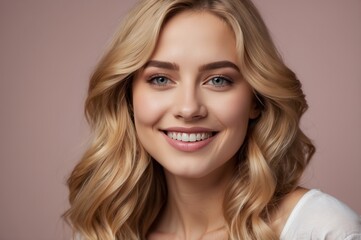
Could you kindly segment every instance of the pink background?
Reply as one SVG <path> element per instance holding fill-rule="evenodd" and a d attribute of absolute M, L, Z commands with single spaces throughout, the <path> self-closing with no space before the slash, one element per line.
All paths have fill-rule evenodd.
<path fill-rule="evenodd" d="M 67 207 L 67 192 L 65 181 L 70 171 L 81 155 L 87 143 L 88 130 L 83 115 L 83 106 L 89 76 L 124 13 L 129 9 L 133 1 L 98 0 L 60 1 L 34 0 L 0 0 L 0 155 L 0 240 L 51 240 L 69 239 L 69 231 L 59 217 Z M 360 179 L 361 163 L 361 27 L 361 0 L 308 0 L 300 1 L 278 0 L 254 0 L 260 9 L 285 60 L 298 75 L 303 83 L 310 107 L 302 122 L 302 127 L 316 143 L 317 152 L 302 182 L 308 187 L 319 188 L 335 196 L 348 204 L 361 214 L 361 183 Z"/>

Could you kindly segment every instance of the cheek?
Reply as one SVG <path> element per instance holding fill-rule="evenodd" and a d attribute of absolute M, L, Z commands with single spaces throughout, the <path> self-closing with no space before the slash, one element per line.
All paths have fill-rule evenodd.
<path fill-rule="evenodd" d="M 214 152 L 221 152 L 224 160 L 230 159 L 235 155 L 242 145 L 244 143 L 248 128 L 249 117 L 250 111 L 251 102 L 248 97 L 249 95 L 236 94 L 234 95 L 229 95 L 227 99 L 222 99 L 225 101 L 218 101 L 218 103 L 215 103 L 213 107 L 213 111 L 217 113 L 217 119 L 222 126 L 225 130 L 224 134 L 219 136 L 219 142 L 220 142 Z"/>
<path fill-rule="evenodd" d="M 249 120 L 251 107 L 252 102 L 251 97 L 248 91 L 244 91 L 238 92 L 238 91 L 233 93 L 214 100 L 212 102 L 209 106 L 212 108 L 212 112 L 214 112 L 219 121 L 224 127 L 231 128 L 234 130 L 242 130 L 243 128 L 247 128 L 247 124 Z"/>
<path fill-rule="evenodd" d="M 143 85 L 144 86 L 134 86 L 133 91 L 133 107 L 135 124 L 137 128 L 144 126 L 152 126 L 156 124 L 163 115 L 167 108 L 167 102 L 163 99 L 159 99 L 159 95 L 153 93 L 153 92 L 146 89 L 148 87 Z"/>
<path fill-rule="evenodd" d="M 159 106 L 158 106 L 151 101 L 149 101 L 147 97 L 135 96 L 133 98 L 133 103 L 134 117 L 136 125 L 141 124 L 148 125 L 152 125 L 152 123 L 156 121 L 156 118 L 154 113 L 158 111 Z"/>

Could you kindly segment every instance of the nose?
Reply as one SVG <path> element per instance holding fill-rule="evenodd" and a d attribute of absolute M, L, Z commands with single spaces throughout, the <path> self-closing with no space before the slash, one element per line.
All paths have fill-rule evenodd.
<path fill-rule="evenodd" d="M 179 86 L 177 90 L 178 91 L 177 96 L 174 102 L 174 114 L 176 118 L 181 119 L 185 121 L 192 121 L 203 118 L 207 116 L 207 108 L 203 103 L 201 94 L 200 94 L 198 89 L 194 86 L 182 86 L 184 87 Z"/>

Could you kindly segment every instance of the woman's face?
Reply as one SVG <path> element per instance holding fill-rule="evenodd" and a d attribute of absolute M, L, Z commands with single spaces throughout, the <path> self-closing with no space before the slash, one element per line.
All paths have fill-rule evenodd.
<path fill-rule="evenodd" d="M 176 176 L 191 178 L 198 178 L 206 176 L 230 161 L 244 141 L 247 130 L 249 119 L 257 117 L 258 112 L 253 101 L 252 91 L 248 83 L 243 79 L 240 71 L 234 34 L 229 26 L 216 16 L 206 12 L 188 12 L 177 14 L 163 28 L 155 50 L 151 58 L 141 71 L 136 75 L 132 88 L 135 126 L 140 142 L 152 157 L 164 167 L 165 171 Z"/>

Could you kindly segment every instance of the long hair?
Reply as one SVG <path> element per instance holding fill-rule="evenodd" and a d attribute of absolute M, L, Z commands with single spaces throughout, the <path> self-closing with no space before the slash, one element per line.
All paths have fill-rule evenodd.
<path fill-rule="evenodd" d="M 74 230 L 86 239 L 144 239 L 165 203 L 167 196 L 164 174 L 161 166 L 155 162 L 138 141 L 133 121 L 131 87 L 133 77 L 151 57 L 163 26 L 171 17 L 182 11 L 206 11 L 216 15 L 229 24 L 235 34 L 243 78 L 252 86 L 261 111 L 260 116 L 251 122 L 246 139 L 238 154 L 239 160 L 224 200 L 223 209 L 229 235 L 229 239 L 273 239 L 277 237 L 270 227 L 269 213 L 285 195 L 295 189 L 303 172 L 315 150 L 311 142 L 300 129 L 299 120 L 308 107 L 300 83 L 292 71 L 284 64 L 275 47 L 260 14 L 250 0 L 142 0 L 127 16 L 108 50 L 98 65 L 91 78 L 85 108 L 86 116 L 93 133 L 92 142 L 81 160 L 76 166 L 68 179 L 70 208 L 65 214 Z"/>

